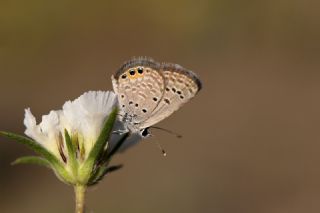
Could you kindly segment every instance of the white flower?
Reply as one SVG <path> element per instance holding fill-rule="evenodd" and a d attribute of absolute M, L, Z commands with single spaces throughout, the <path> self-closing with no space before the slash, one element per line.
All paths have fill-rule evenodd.
<path fill-rule="evenodd" d="M 57 156 L 60 156 L 60 160 L 64 161 L 67 157 L 66 145 L 64 141 L 64 130 L 66 129 L 72 137 L 77 139 L 84 158 L 86 158 L 101 132 L 104 122 L 108 117 L 112 110 L 117 104 L 117 97 L 113 92 L 91 91 L 85 93 L 73 101 L 68 101 L 63 105 L 62 110 L 55 111 L 51 111 L 48 115 L 44 115 L 40 124 L 36 125 L 36 120 L 29 108 L 25 110 L 25 114 L 24 123 L 26 127 L 25 134 L 30 137 Z M 140 139 L 133 135 L 129 140 L 125 142 L 124 147 L 127 147 L 129 141 L 129 144 L 134 144 Z M 119 137 L 114 136 L 113 135 L 110 144 L 112 147 L 118 138 Z M 115 125 L 116 130 L 123 127 L 120 125 Z M 137 138 L 133 140 L 132 138 Z"/>

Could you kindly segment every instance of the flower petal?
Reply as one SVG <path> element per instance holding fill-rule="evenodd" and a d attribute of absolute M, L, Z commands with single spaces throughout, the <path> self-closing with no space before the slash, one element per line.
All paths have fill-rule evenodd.
<path fill-rule="evenodd" d="M 31 112 L 30 108 L 27 108 L 26 110 L 25 108 L 25 112 L 24 125 L 28 128 L 26 129 L 30 128 L 34 128 L 32 127 L 36 126 L 36 120 L 35 118 Z"/>
<path fill-rule="evenodd" d="M 92 146 L 96 141 L 102 129 L 105 120 L 111 112 L 112 109 L 116 106 L 117 102 L 117 96 L 112 92 L 94 91 L 90 91 L 85 93 L 78 98 L 73 101 L 66 102 L 63 106 L 63 115 L 65 119 L 65 125 L 72 135 L 74 133 L 80 134 L 84 141 L 85 150 L 91 150 Z"/>
<path fill-rule="evenodd" d="M 26 108 L 28 109 L 25 109 L 25 113 L 24 124 L 26 127 L 25 134 L 33 139 L 37 142 L 39 143 L 45 139 L 41 133 L 40 130 L 39 126 L 36 125 L 36 120 L 31 111 L 30 108 Z"/>

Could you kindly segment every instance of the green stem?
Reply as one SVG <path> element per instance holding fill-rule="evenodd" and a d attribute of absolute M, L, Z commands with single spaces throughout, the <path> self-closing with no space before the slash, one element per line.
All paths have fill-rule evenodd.
<path fill-rule="evenodd" d="M 82 185 L 76 185 L 74 186 L 75 196 L 76 205 L 75 209 L 75 213 L 84 213 L 85 207 L 85 200 L 86 186 Z"/>

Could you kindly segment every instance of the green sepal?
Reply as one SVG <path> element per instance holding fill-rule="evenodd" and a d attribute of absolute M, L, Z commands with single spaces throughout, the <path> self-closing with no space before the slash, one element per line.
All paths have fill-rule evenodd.
<path fill-rule="evenodd" d="M 39 154 L 47 160 L 53 165 L 60 165 L 62 166 L 58 159 L 50 152 L 40 144 L 35 141 L 31 139 L 14 133 L 8 132 L 0 131 L 0 135 L 1 135 L 14 140 L 26 146 L 35 152 Z"/>
<path fill-rule="evenodd" d="M 122 168 L 124 166 L 120 164 L 121 165 L 116 165 L 108 167 L 106 166 L 101 166 L 95 171 L 94 175 L 92 175 L 88 183 L 89 186 L 96 184 L 101 180 L 103 179 L 103 177 L 109 173 L 116 171 Z"/>
<path fill-rule="evenodd" d="M 119 150 L 122 145 L 126 140 L 129 136 L 130 134 L 129 132 L 124 134 L 123 134 L 119 141 L 117 142 L 111 151 L 107 150 L 105 150 L 105 151 L 101 157 L 100 160 L 99 164 L 103 165 L 104 164 L 108 164 L 108 163 L 111 159 L 114 154 Z"/>
<path fill-rule="evenodd" d="M 13 162 L 12 161 L 11 165 L 26 164 L 32 164 L 42 166 L 44 166 L 48 168 L 51 168 L 51 166 L 49 162 L 50 161 L 48 161 L 44 158 L 36 156 L 23 156 L 25 157 L 21 157 L 17 159 Z"/>
<path fill-rule="evenodd" d="M 76 158 L 76 153 L 74 143 L 73 145 L 72 140 L 67 130 L 65 128 L 64 134 L 65 132 L 65 140 L 68 152 L 68 157 L 69 155 L 68 161 L 68 165 L 69 163 L 72 172 L 75 177 L 77 174 L 77 170 L 78 164 Z"/>
<path fill-rule="evenodd" d="M 104 148 L 106 145 L 108 139 L 111 134 L 112 129 L 117 116 L 118 109 L 114 108 L 105 122 L 102 130 L 96 142 L 92 148 L 88 156 L 83 165 L 79 170 L 79 178 L 81 183 L 86 185 L 89 179 L 92 175 L 93 169 L 96 162 L 101 155 L 104 150 Z"/>
<path fill-rule="evenodd" d="M 14 133 L 2 131 L 0 131 L 0 135 L 1 135 L 14 140 L 26 146 L 35 152 L 39 154 L 49 162 L 54 170 L 58 177 L 65 182 L 70 183 L 74 182 L 74 180 L 70 176 L 64 167 L 64 165 L 57 159 L 55 155 L 54 155 L 49 151 L 41 145 L 35 141 L 31 139 Z"/>
<path fill-rule="evenodd" d="M 111 158 L 119 149 L 128 137 L 129 135 L 129 133 L 125 133 L 116 144 L 110 152 L 109 151 L 108 149 L 104 151 L 104 152 L 98 160 L 97 164 L 96 162 L 97 167 L 90 178 L 88 182 L 88 185 L 93 185 L 99 182 L 106 174 L 117 170 L 123 167 L 121 166 L 123 165 L 117 165 L 108 167 L 108 164 L 111 159 Z"/>

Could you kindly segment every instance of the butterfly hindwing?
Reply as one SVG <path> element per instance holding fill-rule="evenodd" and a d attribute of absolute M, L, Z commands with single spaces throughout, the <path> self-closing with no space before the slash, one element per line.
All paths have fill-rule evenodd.
<path fill-rule="evenodd" d="M 160 71 L 164 77 L 165 88 L 160 102 L 157 106 L 153 111 L 150 117 L 141 123 L 141 128 L 145 128 L 153 125 L 159 122 L 169 116 L 196 95 L 196 94 L 201 88 L 201 83 L 199 79 L 193 72 L 188 70 L 184 68 L 179 65 L 166 63 L 161 65 Z"/>

